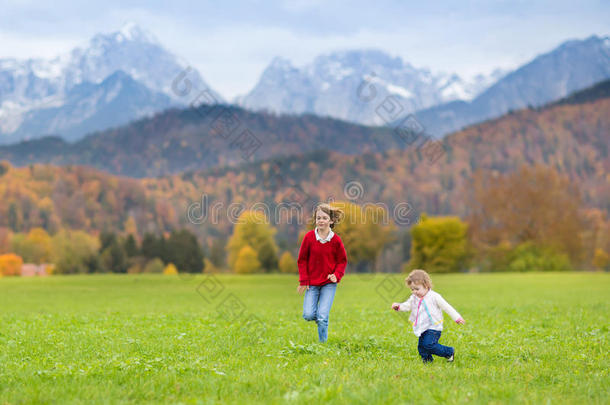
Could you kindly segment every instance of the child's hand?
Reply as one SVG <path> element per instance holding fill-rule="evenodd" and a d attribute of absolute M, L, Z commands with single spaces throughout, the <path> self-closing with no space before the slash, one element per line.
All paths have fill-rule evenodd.
<path fill-rule="evenodd" d="M 392 309 L 396 311 L 398 311 L 400 307 L 400 303 L 393 303 L 392 305 Z"/>
<path fill-rule="evenodd" d="M 464 319 L 460 317 L 460 319 L 459 317 L 456 321 L 456 323 L 461 324 L 465 324 L 465 320 Z"/>
<path fill-rule="evenodd" d="M 300 295 L 301 294 L 305 291 L 309 289 L 309 286 L 305 285 L 300 285 L 297 287 L 297 291 Z"/>
<path fill-rule="evenodd" d="M 337 278 L 336 278 L 335 274 L 329 274 L 327 277 L 328 280 L 329 278 L 332 283 L 336 283 L 337 282 Z"/>

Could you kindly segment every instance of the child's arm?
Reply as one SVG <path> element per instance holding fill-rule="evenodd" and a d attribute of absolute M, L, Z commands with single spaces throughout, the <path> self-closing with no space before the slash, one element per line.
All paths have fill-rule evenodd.
<path fill-rule="evenodd" d="M 464 320 L 458 312 L 439 294 L 437 294 L 436 299 L 437 303 L 441 309 L 447 313 L 453 320 L 459 324 L 464 324 L 465 322 Z"/>
<path fill-rule="evenodd" d="M 345 247 L 341 241 L 336 247 L 335 254 L 336 265 L 333 273 L 335 277 L 336 281 L 332 281 L 338 283 L 344 275 L 347 264 L 347 257 Z"/>
<path fill-rule="evenodd" d="M 413 295 L 411 295 L 408 300 L 403 303 L 393 303 L 391 308 L 397 311 L 406 312 L 410 311 L 411 302 L 413 298 Z"/>
<path fill-rule="evenodd" d="M 309 240 L 305 237 L 301 245 L 297 262 L 299 273 L 299 282 L 300 286 L 308 286 L 310 281 L 309 278 L 308 268 L 309 250 Z"/>

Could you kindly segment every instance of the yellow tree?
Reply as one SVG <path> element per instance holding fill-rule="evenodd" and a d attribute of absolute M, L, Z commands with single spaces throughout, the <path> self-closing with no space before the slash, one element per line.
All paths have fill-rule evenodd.
<path fill-rule="evenodd" d="M 250 246 L 246 245 L 247 246 L 243 246 L 238 255 L 234 268 L 237 273 L 242 274 L 249 274 L 259 272 L 261 271 L 261 264 L 258 259 L 256 251 Z"/>
<path fill-rule="evenodd" d="M 55 272 L 59 274 L 72 273 L 85 273 L 94 270 L 90 267 L 94 261 L 99 249 L 99 239 L 88 234 L 82 231 L 74 231 L 62 230 L 52 237 L 52 255 L 51 259 L 55 267 Z"/>
<path fill-rule="evenodd" d="M 35 252 L 35 256 L 32 260 L 36 263 L 47 263 L 50 261 L 52 250 L 52 241 L 50 236 L 44 229 L 40 228 L 33 228 L 28 234 L 27 238 L 30 243 L 37 248 Z"/>
<path fill-rule="evenodd" d="M 229 240 L 227 246 L 229 266 L 234 269 L 239 255 L 244 246 L 248 246 L 255 251 L 262 270 L 267 271 L 271 271 L 277 269 L 278 265 L 277 252 L 277 247 L 273 238 L 276 230 L 270 226 L 265 215 L 257 211 L 244 211 L 240 216 L 234 228 L 233 234 Z"/>
<path fill-rule="evenodd" d="M 407 266 L 413 269 L 420 268 L 430 272 L 448 272 L 461 270 L 466 268 L 469 252 L 466 234 L 467 230 L 467 224 L 463 222 L 457 217 L 429 217 L 422 213 L 420 222 L 411 228 L 412 241 L 411 248 L 411 260 Z"/>
<path fill-rule="evenodd" d="M 169 263 L 165 268 L 163 271 L 163 274 L 166 275 L 176 275 L 178 274 L 178 270 L 174 264 L 173 263 Z"/>
<path fill-rule="evenodd" d="M 206 258 L 204 258 L 204 272 L 207 273 L 217 273 L 220 271 L 219 270 L 210 259 Z"/>
<path fill-rule="evenodd" d="M 123 225 L 124 227 L 125 235 L 134 235 L 134 236 L 138 242 L 139 240 L 139 236 L 136 222 L 133 216 L 130 215 Z"/>
<path fill-rule="evenodd" d="M 597 269 L 606 267 L 605 265 L 601 265 L 605 252 L 610 252 L 610 222 L 605 211 L 595 208 L 589 208 L 584 210 L 585 224 L 582 234 L 582 244 L 586 251 L 587 260 L 591 262 L 592 266 Z"/>
<path fill-rule="evenodd" d="M 284 252 L 281 257 L 279 262 L 279 266 L 280 272 L 285 273 L 297 273 L 298 271 L 297 263 L 293 256 L 288 252 Z"/>
<path fill-rule="evenodd" d="M 54 233 L 60 226 L 60 221 L 55 212 L 53 201 L 49 197 L 45 196 L 38 203 L 38 209 L 42 227 L 52 233 Z"/>
<path fill-rule="evenodd" d="M 44 229 L 40 228 L 33 228 L 27 235 L 21 234 L 14 234 L 11 240 L 11 245 L 12 251 L 22 257 L 25 262 L 30 263 L 35 263 L 40 264 L 49 262 L 51 258 L 52 247 L 52 239 Z"/>

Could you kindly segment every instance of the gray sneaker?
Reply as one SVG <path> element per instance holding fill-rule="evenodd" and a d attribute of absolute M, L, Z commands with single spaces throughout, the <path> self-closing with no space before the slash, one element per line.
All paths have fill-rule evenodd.
<path fill-rule="evenodd" d="M 454 352 L 449 358 L 448 356 L 447 360 L 448 362 L 452 362 L 454 361 L 455 351 Z"/>

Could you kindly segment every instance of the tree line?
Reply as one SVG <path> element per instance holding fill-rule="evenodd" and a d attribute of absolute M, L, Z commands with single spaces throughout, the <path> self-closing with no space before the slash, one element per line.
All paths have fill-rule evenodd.
<path fill-rule="evenodd" d="M 345 211 L 345 219 L 334 228 L 346 246 L 351 272 L 374 271 L 392 272 L 414 268 L 424 268 L 432 272 L 483 271 L 513 271 L 593 269 L 610 269 L 610 222 L 603 211 L 583 207 L 579 189 L 569 178 L 546 166 L 522 166 L 519 170 L 505 174 L 494 171 L 477 171 L 469 182 L 464 205 L 468 208 L 465 217 L 421 215 L 418 222 L 407 229 L 396 226 L 383 206 L 338 201 L 331 203 Z M 61 229 L 53 234 L 38 226 L 26 233 L 12 232 L 4 227 L 0 231 L 0 273 L 13 274 L 17 263 L 53 263 L 56 274 L 107 272 L 123 273 L 200 272 L 229 271 L 243 274 L 273 272 L 297 273 L 296 257 L 301 239 L 306 231 L 314 228 L 311 220 L 300 231 L 298 240 L 288 242 L 278 238 L 277 230 L 262 211 L 244 211 L 237 221 L 228 240 L 218 237 L 201 240 L 191 231 L 185 228 L 163 233 L 146 233 L 140 237 L 131 221 L 126 222 L 123 233 L 103 232 L 95 235 L 79 230 Z"/>

